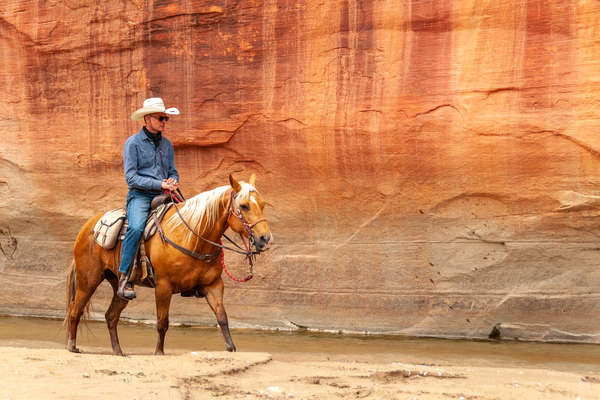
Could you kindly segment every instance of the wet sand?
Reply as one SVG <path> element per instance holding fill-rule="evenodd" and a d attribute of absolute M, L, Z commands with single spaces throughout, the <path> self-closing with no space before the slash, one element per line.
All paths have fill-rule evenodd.
<path fill-rule="evenodd" d="M 455 341 L 388 337 L 372 337 L 233 330 L 232 335 L 240 352 L 225 353 L 222 337 L 216 328 L 171 328 L 167 335 L 165 356 L 151 356 L 155 339 L 154 327 L 121 325 L 121 342 L 127 357 L 111 356 L 107 331 L 102 323 L 89 323 L 80 330 L 78 345 L 84 353 L 75 355 L 64 350 L 63 331 L 59 321 L 0 317 L 0 336 L 3 361 L 0 365 L 0 399 L 153 399 L 428 399 L 600 399 L 600 346 L 523 343 Z"/>

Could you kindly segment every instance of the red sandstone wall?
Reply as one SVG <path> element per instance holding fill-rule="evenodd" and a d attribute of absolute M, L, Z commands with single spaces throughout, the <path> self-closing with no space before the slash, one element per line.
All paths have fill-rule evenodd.
<path fill-rule="evenodd" d="M 443 336 L 485 337 L 498 322 L 541 332 L 541 338 L 600 342 L 600 248 L 598 244 L 600 89 L 600 4 L 596 1 L 297 1 L 112 1 L 108 2 L 4 0 L 0 6 L 0 288 L 0 310 L 9 313 L 62 314 L 65 267 L 70 263 L 72 243 L 81 224 L 94 213 L 122 205 L 126 192 L 121 163 L 122 144 L 139 126 L 128 118 L 147 96 L 160 96 L 184 114 L 167 125 L 186 195 L 224 184 L 229 173 L 244 179 L 256 171 L 258 188 L 271 205 L 266 211 L 277 245 L 259 260 L 255 279 L 244 286 L 227 281 L 225 300 L 233 326 L 306 327 Z M 172 321 L 215 322 L 203 301 L 175 298 Z M 154 318 L 152 291 L 141 288 L 138 298 L 124 313 L 133 318 Z M 109 289 L 101 287 L 93 309 L 103 315 Z M 226 258 L 238 276 L 246 270 L 234 254 Z"/>

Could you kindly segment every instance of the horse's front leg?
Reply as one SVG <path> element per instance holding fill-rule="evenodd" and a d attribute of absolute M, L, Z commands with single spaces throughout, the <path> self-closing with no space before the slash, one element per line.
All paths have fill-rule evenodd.
<path fill-rule="evenodd" d="M 223 293 L 224 285 L 222 279 L 220 278 L 212 285 L 204 288 L 204 292 L 208 303 L 215 314 L 218 323 L 225 339 L 227 351 L 236 351 L 236 348 L 232 341 L 228 325 L 228 320 L 223 303 Z"/>
<path fill-rule="evenodd" d="M 157 311 L 157 324 L 158 338 L 156 348 L 154 354 L 157 355 L 164 355 L 164 339 L 169 326 L 169 310 L 172 293 L 170 285 L 164 283 L 158 282 L 155 291 L 155 295 Z"/>

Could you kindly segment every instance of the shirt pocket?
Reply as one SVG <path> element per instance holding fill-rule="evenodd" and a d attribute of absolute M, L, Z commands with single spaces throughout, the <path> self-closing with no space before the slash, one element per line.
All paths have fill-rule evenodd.
<path fill-rule="evenodd" d="M 153 167 L 155 163 L 156 152 L 148 146 L 143 145 L 138 147 L 138 167 L 141 169 L 145 169 Z"/>

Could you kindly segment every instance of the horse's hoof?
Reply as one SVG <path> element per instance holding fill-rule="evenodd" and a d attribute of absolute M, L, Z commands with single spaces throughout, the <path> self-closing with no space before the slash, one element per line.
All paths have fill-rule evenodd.
<path fill-rule="evenodd" d="M 235 346 L 228 346 L 226 350 L 229 352 L 235 352 L 237 351 Z"/>
<path fill-rule="evenodd" d="M 164 352 L 162 351 L 156 351 L 155 350 L 154 355 L 159 356 L 164 356 Z"/>
<path fill-rule="evenodd" d="M 75 353 L 81 353 L 81 351 L 76 347 L 69 347 L 66 349 L 70 352 Z"/>

